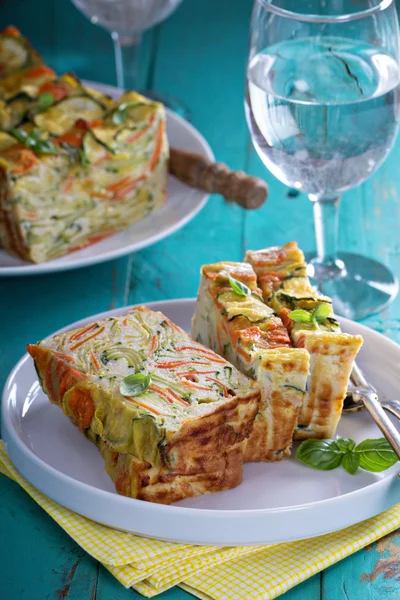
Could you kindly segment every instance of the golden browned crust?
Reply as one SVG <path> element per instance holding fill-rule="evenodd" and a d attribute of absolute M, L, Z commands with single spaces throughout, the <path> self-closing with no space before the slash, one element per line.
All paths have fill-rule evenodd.
<path fill-rule="evenodd" d="M 243 451 L 240 443 L 221 455 L 219 468 L 211 471 L 188 474 L 179 474 L 164 468 L 153 467 L 150 463 L 136 459 L 133 455 L 120 453 L 113 453 L 109 448 L 106 443 L 100 440 L 98 446 L 106 464 L 105 468 L 113 481 L 119 494 L 138 499 L 164 504 L 169 504 L 186 498 L 230 489 L 240 484 L 242 480 L 243 464 Z"/>
<path fill-rule="evenodd" d="M 213 412 L 207 415 L 186 421 L 178 432 L 166 445 L 162 450 L 162 459 L 164 467 L 173 468 L 176 473 L 192 474 L 201 471 L 215 471 L 220 469 L 222 459 L 221 454 L 225 450 L 237 444 L 247 438 L 250 434 L 254 420 L 259 408 L 260 392 L 256 387 L 244 396 L 236 396 L 229 402 L 220 406 Z"/>
<path fill-rule="evenodd" d="M 299 440 L 311 438 L 329 438 L 333 437 L 342 412 L 343 402 L 346 395 L 348 382 L 354 361 L 363 341 L 361 336 L 356 336 L 340 333 L 315 333 L 309 332 L 305 338 L 305 348 L 310 354 L 313 375 L 310 379 L 310 388 L 305 396 L 298 420 L 298 427 L 295 431 L 295 439 Z"/>

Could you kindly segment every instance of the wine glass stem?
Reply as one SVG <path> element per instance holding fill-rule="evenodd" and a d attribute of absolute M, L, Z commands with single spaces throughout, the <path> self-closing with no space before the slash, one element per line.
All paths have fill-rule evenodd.
<path fill-rule="evenodd" d="M 337 258 L 338 219 L 339 213 L 340 196 L 332 194 L 321 194 L 317 195 L 311 194 L 308 196 L 313 203 L 317 256 L 313 263 L 318 263 L 318 269 L 321 275 L 326 271 L 326 277 L 330 277 L 341 274 L 344 265 Z"/>
<path fill-rule="evenodd" d="M 137 86 L 138 68 L 138 52 L 141 39 L 141 35 L 135 33 L 128 35 L 119 33 L 115 31 L 111 33 L 114 45 L 117 79 L 117 84 L 119 88 L 135 90 Z"/>

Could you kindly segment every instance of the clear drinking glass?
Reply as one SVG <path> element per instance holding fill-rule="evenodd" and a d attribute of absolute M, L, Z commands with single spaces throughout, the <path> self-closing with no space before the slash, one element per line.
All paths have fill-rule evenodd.
<path fill-rule="evenodd" d="M 117 79 L 117 86 L 123 89 L 137 89 L 138 62 L 138 52 L 143 32 L 164 20 L 181 4 L 182 0 L 72 0 L 73 4 L 94 23 L 110 31 L 114 45 Z M 173 99 L 165 97 L 150 89 L 144 93 L 154 99 L 159 100 L 178 112 L 184 112 L 183 108 Z"/>
<path fill-rule="evenodd" d="M 354 319 L 361 318 L 380 310 L 397 294 L 398 281 L 384 265 L 362 256 L 337 252 L 338 212 L 341 193 L 362 183 L 381 165 L 393 146 L 398 131 L 400 90 L 399 49 L 399 28 L 394 2 L 390 0 L 256 0 L 252 15 L 250 51 L 247 74 L 246 99 L 246 114 L 254 145 L 259 155 L 269 170 L 286 185 L 306 192 L 313 203 L 317 254 L 309 258 L 309 274 L 314 284 L 324 293 L 332 297 L 336 312 Z"/>

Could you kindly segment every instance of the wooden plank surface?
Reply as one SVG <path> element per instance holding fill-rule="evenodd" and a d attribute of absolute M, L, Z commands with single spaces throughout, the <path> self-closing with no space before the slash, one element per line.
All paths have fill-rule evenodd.
<path fill-rule="evenodd" d="M 286 188 L 268 173 L 251 146 L 243 112 L 243 92 L 251 0 L 186 0 L 169 20 L 144 36 L 139 86 L 150 86 L 180 99 L 190 110 L 192 122 L 208 139 L 218 159 L 237 169 L 244 169 L 267 179 L 271 195 L 266 206 L 254 213 L 246 213 L 215 196 L 193 221 L 166 240 L 131 256 L 104 264 L 61 274 L 0 280 L 0 309 L 3 315 L 0 340 L 7 340 L 7 352 L 0 354 L 0 386 L 28 343 L 37 340 L 60 327 L 85 316 L 125 304 L 170 298 L 193 296 L 197 289 L 199 269 L 202 263 L 223 259 L 240 260 L 245 248 L 281 243 L 294 238 L 307 250 L 314 246 L 311 205 L 304 196 L 291 197 Z M 33 600 L 125 600 L 142 597 L 131 590 L 126 590 L 102 567 L 82 551 L 15 483 L 0 477 L 0 534 L 3 541 L 0 565 L 0 600 L 28 599 Z M 72 70 L 82 77 L 114 84 L 115 76 L 111 39 L 108 33 L 94 26 L 66 0 L 31 2 L 24 0 L 2 0 L 0 15 L 0 28 L 12 22 L 28 36 L 50 64 L 59 71 Z M 340 244 L 342 249 L 359 252 L 382 259 L 400 274 L 400 245 L 397 231 L 400 214 L 398 168 L 400 148 L 399 142 L 386 163 L 370 181 L 344 195 L 341 209 Z M 400 597 L 400 536 L 394 534 L 303 583 L 281 597 L 285 600 L 396 600 Z M 367 323 L 400 342 L 400 300 L 396 300 L 387 311 L 369 319 Z M 192 596 L 177 588 L 158 596 L 162 600 L 183 600 Z"/>

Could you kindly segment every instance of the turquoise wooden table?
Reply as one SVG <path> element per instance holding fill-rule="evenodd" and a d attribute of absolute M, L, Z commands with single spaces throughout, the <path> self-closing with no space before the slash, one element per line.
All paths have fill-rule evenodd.
<path fill-rule="evenodd" d="M 211 197 L 208 204 L 192 222 L 166 240 L 130 256 L 100 265 L 53 275 L 0 280 L 1 342 L 8 341 L 0 356 L 0 384 L 2 388 L 10 370 L 23 353 L 26 345 L 73 321 L 111 308 L 140 302 L 194 296 L 197 290 L 199 266 L 203 263 L 225 259 L 240 260 L 246 246 L 259 247 L 297 240 L 304 249 L 311 250 L 314 246 L 311 205 L 305 196 L 294 196 L 266 171 L 251 145 L 243 112 L 243 89 L 251 0 L 186 0 L 171 18 L 145 36 L 140 69 L 140 84 L 177 97 L 189 108 L 193 124 L 205 135 L 219 160 L 267 179 L 270 187 L 268 204 L 254 214 L 226 204 L 218 197 Z M 14 482 L 0 476 L 0 600 L 66 600 L 131 600 L 142 597 L 131 590 L 126 590 L 64 533 Z M 3 0 L 0 4 L 0 27 L 13 23 L 27 35 L 43 55 L 47 63 L 58 71 L 73 70 L 79 77 L 115 84 L 112 43 L 107 32 L 92 25 L 66 0 L 31 2 L 24 0 Z M 356 251 L 381 260 L 400 275 L 400 200 L 400 138 L 391 155 L 375 176 L 360 187 L 344 194 L 341 212 L 340 245 L 343 250 Z M 400 534 L 394 534 L 319 574 L 282 596 L 285 600 L 398 600 L 400 596 Z M 367 320 L 366 324 L 400 342 L 400 301 L 399 297 L 386 311 Z M 176 588 L 159 596 L 160 600 L 183 600 L 192 596 Z"/>

